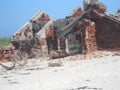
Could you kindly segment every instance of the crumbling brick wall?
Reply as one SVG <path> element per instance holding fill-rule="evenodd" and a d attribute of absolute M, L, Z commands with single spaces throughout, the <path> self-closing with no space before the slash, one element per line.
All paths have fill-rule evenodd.
<path fill-rule="evenodd" d="M 120 48 L 120 23 L 116 22 L 113 20 L 112 21 L 109 17 L 105 17 L 96 21 L 96 30 L 97 28 L 96 36 L 97 44 L 99 48 L 107 49 L 112 48 L 110 49 L 115 48 Z"/>
<path fill-rule="evenodd" d="M 16 49 L 12 46 L 10 46 L 6 47 L 0 48 L 0 61 L 7 62 L 5 61 L 10 61 L 15 50 Z"/>
<path fill-rule="evenodd" d="M 84 20 L 86 21 L 81 21 L 83 22 L 78 23 L 76 27 L 80 29 L 79 30 L 82 32 L 82 43 L 83 41 L 82 45 L 84 48 L 84 52 L 86 53 L 87 52 L 96 51 L 97 50 L 96 37 L 95 38 L 96 32 L 96 28 L 95 23 L 90 20 Z"/>

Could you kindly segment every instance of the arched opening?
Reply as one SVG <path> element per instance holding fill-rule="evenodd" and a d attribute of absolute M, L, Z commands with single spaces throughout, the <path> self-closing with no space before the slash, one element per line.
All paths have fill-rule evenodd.
<path fill-rule="evenodd" d="M 47 41 L 48 53 L 49 55 L 50 53 L 53 49 L 53 42 L 52 37 L 50 37 L 46 39 Z"/>

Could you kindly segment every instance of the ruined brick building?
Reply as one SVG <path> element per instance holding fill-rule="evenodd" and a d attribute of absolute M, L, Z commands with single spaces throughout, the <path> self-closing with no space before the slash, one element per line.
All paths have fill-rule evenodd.
<path fill-rule="evenodd" d="M 22 44 L 22 46 L 28 48 L 26 49 L 29 53 L 31 48 L 35 48 L 41 50 L 41 53 L 46 54 L 55 54 L 55 52 L 61 53 L 64 52 L 68 55 L 74 54 L 77 53 L 85 53 L 93 51 L 95 51 L 98 49 L 109 49 L 120 48 L 120 10 L 115 14 L 106 14 L 106 9 L 107 7 L 102 3 L 101 3 L 97 0 L 84 0 L 84 6 L 83 11 L 81 7 L 79 7 L 75 8 L 72 13 L 69 14 L 69 15 L 62 19 L 56 20 L 55 21 L 43 11 L 38 12 L 38 13 L 29 20 L 31 21 L 27 23 L 13 35 L 13 45 L 17 48 L 19 48 Z"/>

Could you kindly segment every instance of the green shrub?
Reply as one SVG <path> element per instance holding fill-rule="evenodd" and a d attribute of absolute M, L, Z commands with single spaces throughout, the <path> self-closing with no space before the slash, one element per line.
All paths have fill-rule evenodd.
<path fill-rule="evenodd" d="M 3 37 L 5 38 L 0 38 L 0 47 L 9 46 L 7 45 L 11 44 L 11 39 L 7 37 Z"/>

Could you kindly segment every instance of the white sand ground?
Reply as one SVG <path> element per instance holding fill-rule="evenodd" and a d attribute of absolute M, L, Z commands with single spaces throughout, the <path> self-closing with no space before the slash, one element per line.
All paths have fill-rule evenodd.
<path fill-rule="evenodd" d="M 8 71 L 4 70 L 6 69 L 1 69 L 0 74 L 0 90 L 120 90 L 120 58 L 119 54 L 118 56 L 109 55 L 102 57 L 92 59 L 86 58 L 86 60 L 82 59 L 81 61 L 78 54 L 78 56 L 74 56 L 63 58 L 58 59 L 54 60 L 50 60 L 46 61 L 47 60 L 42 60 L 41 62 L 38 60 L 35 61 L 31 60 L 29 62 L 26 66 L 19 68 L 21 67 L 18 67 L 12 70 Z M 54 64 L 57 66 L 52 67 L 52 64 Z M 72 58 L 76 59 L 74 60 L 68 60 Z"/>

